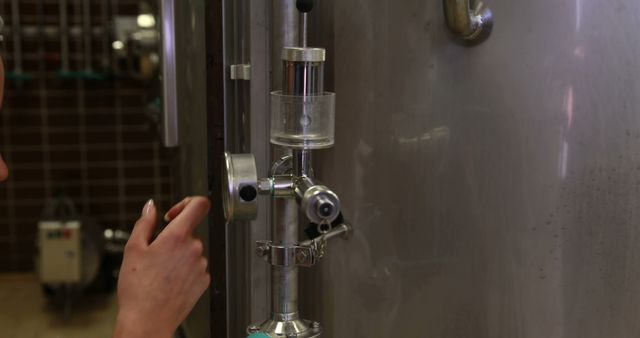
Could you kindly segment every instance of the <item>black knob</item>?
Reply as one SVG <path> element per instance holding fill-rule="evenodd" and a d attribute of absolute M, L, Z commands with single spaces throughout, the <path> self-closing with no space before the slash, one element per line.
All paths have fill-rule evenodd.
<path fill-rule="evenodd" d="M 239 195 L 242 200 L 246 202 L 251 202 L 255 200 L 258 194 L 256 188 L 248 185 L 243 187 L 240 190 Z"/>
<path fill-rule="evenodd" d="M 304 13 L 308 13 L 312 10 L 314 5 L 314 1 L 312 0 L 297 0 L 296 5 L 297 9 L 301 12 Z"/>

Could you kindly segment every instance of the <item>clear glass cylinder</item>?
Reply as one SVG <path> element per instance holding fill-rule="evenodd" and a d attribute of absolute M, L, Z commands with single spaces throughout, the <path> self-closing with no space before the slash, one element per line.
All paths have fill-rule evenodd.
<path fill-rule="evenodd" d="M 271 143 L 282 146 L 299 149 L 321 149 L 333 146 L 335 135 L 335 94 L 327 92 L 321 95 L 300 96 L 296 95 L 283 95 L 281 91 L 271 92 Z"/>

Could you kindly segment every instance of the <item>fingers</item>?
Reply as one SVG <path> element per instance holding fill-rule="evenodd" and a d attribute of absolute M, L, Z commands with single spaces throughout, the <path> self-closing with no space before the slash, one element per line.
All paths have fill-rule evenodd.
<path fill-rule="evenodd" d="M 144 247 L 148 246 L 151 240 L 156 227 L 157 215 L 157 211 L 153 200 L 149 200 L 145 205 L 143 209 L 142 214 L 140 218 L 136 223 L 132 232 L 129 242 L 135 245 L 140 245 Z"/>
<path fill-rule="evenodd" d="M 8 168 L 1 155 L 0 156 L 0 182 L 6 180 L 9 175 L 9 173 Z"/>
<path fill-rule="evenodd" d="M 203 197 L 192 197 L 184 201 L 184 206 L 177 207 L 177 210 L 181 210 L 166 227 L 159 237 L 175 234 L 182 238 L 186 238 L 190 236 L 198 225 L 208 213 L 210 206 L 208 199 Z"/>
<path fill-rule="evenodd" d="M 189 202 L 191 201 L 192 197 L 187 197 L 180 202 L 175 205 L 165 214 L 164 219 L 166 222 L 170 222 L 181 213 Z"/>

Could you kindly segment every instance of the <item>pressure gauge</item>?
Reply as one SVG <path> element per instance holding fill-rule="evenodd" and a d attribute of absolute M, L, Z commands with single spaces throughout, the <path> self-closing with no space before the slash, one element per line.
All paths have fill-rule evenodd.
<path fill-rule="evenodd" d="M 223 169 L 223 203 L 225 218 L 229 221 L 241 221 L 254 220 L 257 216 L 258 179 L 255 159 L 252 154 L 235 154 L 225 153 L 225 161 Z"/>

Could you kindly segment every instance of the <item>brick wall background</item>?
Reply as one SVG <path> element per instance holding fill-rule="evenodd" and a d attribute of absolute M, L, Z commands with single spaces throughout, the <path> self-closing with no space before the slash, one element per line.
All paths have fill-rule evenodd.
<path fill-rule="evenodd" d="M 64 79 L 57 74 L 61 68 L 59 22 L 59 0 L 2 0 L 0 4 L 0 14 L 5 22 L 2 52 L 7 72 L 16 71 L 16 61 L 13 56 L 16 41 L 12 37 L 15 28 L 12 24 L 12 3 L 18 3 L 22 41 L 22 68 L 32 79 L 21 82 L 7 78 L 5 100 L 0 117 L 0 152 L 7 162 L 11 172 L 10 180 L 0 185 L 0 272 L 33 270 L 34 243 L 37 226 L 45 204 L 56 193 L 63 192 L 74 200 L 79 211 L 96 219 L 104 227 L 130 230 L 146 200 L 153 197 L 161 207 L 168 207 L 171 192 L 169 152 L 162 147 L 156 117 L 148 107 L 154 100 L 153 82 L 141 82 L 122 76 L 112 76 L 110 69 L 114 62 L 112 52 L 112 18 L 116 15 L 138 15 L 139 0 L 91 0 L 92 52 L 92 65 L 96 72 L 109 75 L 108 80 Z M 70 34 L 70 71 L 81 71 L 86 65 L 82 34 Z M 82 32 L 82 0 L 68 0 L 67 11 L 72 31 Z"/>

